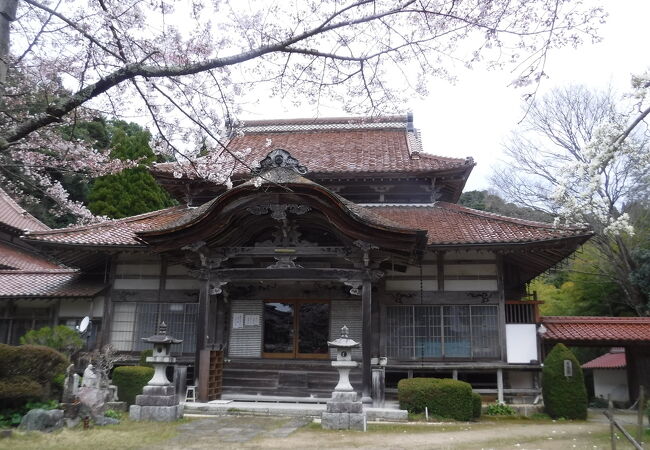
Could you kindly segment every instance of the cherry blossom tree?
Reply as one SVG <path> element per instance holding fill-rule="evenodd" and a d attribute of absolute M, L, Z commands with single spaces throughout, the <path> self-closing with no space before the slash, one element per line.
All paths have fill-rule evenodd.
<path fill-rule="evenodd" d="M 650 215 L 650 138 L 645 120 L 650 112 L 648 94 L 650 87 L 650 77 L 646 74 L 632 77 L 632 92 L 619 100 L 610 92 L 595 92 L 581 86 L 573 86 L 553 91 L 531 107 L 520 128 L 515 131 L 504 147 L 507 158 L 503 165 L 495 171 L 491 181 L 506 197 L 520 204 L 553 214 L 557 223 L 582 223 L 590 225 L 596 234 L 591 241 L 599 255 L 593 263 L 594 275 L 605 276 L 618 284 L 624 293 L 626 305 L 640 315 L 650 314 L 649 300 L 636 283 L 631 282 L 638 265 L 631 251 L 637 246 L 650 247 L 646 220 L 642 216 Z M 642 228 L 635 230 L 632 213 Z"/>
<path fill-rule="evenodd" d="M 53 159 L 40 160 L 41 155 L 55 156 L 74 171 L 80 160 L 92 175 L 118 169 L 80 142 L 61 142 L 56 127 L 100 114 L 127 120 L 145 115 L 157 136 L 154 143 L 158 151 L 172 152 L 180 161 L 190 157 L 188 151 L 203 141 L 210 151 L 207 171 L 189 165 L 218 182 L 228 183 L 234 160 L 241 159 L 247 149 L 226 149 L 227 131 L 236 119 L 242 99 L 252 91 L 269 93 L 312 104 L 317 108 L 322 101 L 336 102 L 350 112 L 373 114 L 398 110 L 408 96 L 425 93 L 428 77 L 454 78 L 450 67 L 460 61 L 469 67 L 478 63 L 497 69 L 508 67 L 514 72 L 514 85 L 537 84 L 544 75 L 545 60 L 550 49 L 596 39 L 595 28 L 606 17 L 602 9 L 585 6 L 581 0 L 302 0 L 239 2 L 223 0 L 190 0 L 186 2 L 127 0 L 21 0 L 12 26 L 8 73 L 20 73 L 21 83 L 4 89 L 0 130 L 0 167 L 11 161 L 28 168 L 24 174 L 50 195 L 57 195 L 64 206 L 66 197 L 54 180 L 48 185 L 46 169 Z M 41 111 L 23 107 L 34 90 L 44 94 L 45 102 Z M 72 205 L 83 216 L 82 205 Z"/>

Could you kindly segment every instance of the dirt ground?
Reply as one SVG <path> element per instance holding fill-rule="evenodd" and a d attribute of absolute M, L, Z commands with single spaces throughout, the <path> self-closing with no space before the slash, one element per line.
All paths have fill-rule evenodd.
<path fill-rule="evenodd" d="M 608 424 L 604 422 L 602 414 L 592 414 L 589 421 L 579 422 L 540 420 L 482 418 L 480 422 L 464 423 L 428 423 L 422 422 L 400 423 L 370 423 L 368 432 L 344 432 L 323 430 L 319 424 L 305 418 L 245 416 L 233 415 L 198 418 L 188 418 L 176 423 L 153 423 L 124 421 L 118 425 L 89 429 L 67 429 L 52 433 L 24 432 L 16 431 L 12 437 L 0 439 L 0 449 L 23 450 L 86 450 L 90 449 L 105 450 L 138 449 L 156 450 L 233 449 L 361 449 L 577 449 L 610 449 Z M 621 421 L 632 426 L 635 416 L 620 416 Z M 617 444 L 618 450 L 633 448 L 622 439 Z M 650 432 L 646 438 L 650 442 Z"/>
<path fill-rule="evenodd" d="M 268 418 L 231 417 L 229 425 L 225 422 L 218 433 L 211 426 L 217 425 L 213 419 L 203 419 L 187 424 L 178 436 L 157 447 L 166 449 L 181 448 L 186 449 L 233 448 L 278 449 L 319 449 L 323 448 L 352 449 L 521 449 L 610 449 L 608 425 L 597 422 L 538 422 L 521 420 L 473 423 L 407 424 L 371 424 L 368 432 L 342 432 L 321 430 L 319 424 L 309 424 L 297 429 L 299 423 Z M 619 440 L 618 449 L 632 448 Z M 249 424 L 258 431 L 251 435 Z"/>

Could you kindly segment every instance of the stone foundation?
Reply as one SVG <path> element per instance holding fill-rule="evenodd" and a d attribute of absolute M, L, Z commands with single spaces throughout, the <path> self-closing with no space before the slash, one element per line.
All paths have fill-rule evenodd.
<path fill-rule="evenodd" d="M 143 388 L 143 394 L 136 396 L 136 404 L 130 406 L 129 413 L 131 419 L 137 421 L 157 421 L 161 422 L 168 421 L 174 421 L 183 417 L 183 406 L 180 405 L 173 385 L 165 386 L 156 386 L 148 385 Z"/>
<path fill-rule="evenodd" d="M 365 431 L 366 418 L 366 414 L 363 410 L 362 402 L 357 400 L 357 394 L 354 392 L 346 392 L 336 391 L 332 393 L 332 398 L 327 404 L 326 412 L 322 413 L 321 424 L 324 429 L 337 430 L 350 430 Z"/>
<path fill-rule="evenodd" d="M 183 405 L 167 406 L 152 406 L 130 405 L 129 413 L 131 420 L 140 421 L 155 421 L 160 422 L 175 421 L 183 417 Z"/>

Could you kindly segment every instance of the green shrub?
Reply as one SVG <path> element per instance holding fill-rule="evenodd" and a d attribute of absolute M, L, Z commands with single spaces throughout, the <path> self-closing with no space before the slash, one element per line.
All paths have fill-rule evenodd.
<path fill-rule="evenodd" d="M 118 396 L 121 401 L 125 401 L 130 405 L 135 403 L 135 397 L 142 393 L 143 387 L 153 378 L 154 369 L 149 367 L 137 366 L 122 366 L 114 369 L 112 376 L 112 382 L 118 389 Z"/>
<path fill-rule="evenodd" d="M 146 349 L 148 350 L 143 350 L 140 354 L 139 365 L 143 367 L 153 367 L 153 364 L 146 361 L 146 358 L 149 357 L 153 356 L 153 349 Z"/>
<path fill-rule="evenodd" d="M 47 400 L 53 397 L 51 386 L 62 378 L 58 375 L 63 373 L 67 364 L 67 360 L 65 356 L 51 348 L 40 346 L 25 345 L 19 346 L 11 346 L 0 343 L 0 403 L 7 411 L 2 410 L 4 415 L 13 415 L 17 409 L 23 408 L 27 402 L 35 400 Z"/>
<path fill-rule="evenodd" d="M 52 328 L 46 326 L 39 329 L 30 331 L 20 338 L 20 344 L 37 345 L 49 347 L 54 349 L 69 356 L 83 347 L 83 341 L 78 332 L 64 325 L 60 325 Z"/>
<path fill-rule="evenodd" d="M 31 378 L 43 385 L 48 384 L 58 375 L 64 373 L 68 362 L 67 358 L 62 354 L 51 348 L 43 346 L 31 345 L 11 346 L 0 343 L 0 379 L 9 378 L 16 376 L 26 376 Z"/>
<path fill-rule="evenodd" d="M 545 360 L 542 375 L 542 392 L 546 412 L 554 419 L 560 418 L 585 420 L 587 416 L 587 394 L 581 367 L 573 353 L 564 344 L 557 344 L 548 355 Z M 569 377 L 564 376 L 564 360 L 572 361 L 573 375 Z"/>
<path fill-rule="evenodd" d="M 122 413 L 118 411 L 112 410 L 108 410 L 104 412 L 104 416 L 107 417 L 119 420 L 122 418 Z"/>
<path fill-rule="evenodd" d="M 472 418 L 476 419 L 480 418 L 482 410 L 482 400 L 481 395 L 475 392 L 472 392 Z"/>
<path fill-rule="evenodd" d="M 42 386 L 37 382 L 31 378 L 26 376 L 13 376 L 15 377 L 4 378 L 0 379 L 0 404 L 13 403 L 24 403 L 31 399 L 32 400 L 41 399 L 44 393 Z"/>
<path fill-rule="evenodd" d="M 398 384 L 398 393 L 400 408 L 405 409 L 412 413 L 420 413 L 424 411 L 426 406 L 431 415 L 463 421 L 467 421 L 472 418 L 473 408 L 473 402 L 471 386 L 467 383 L 460 381 L 449 379 L 421 378 L 413 378 L 411 379 L 402 379 Z"/>
<path fill-rule="evenodd" d="M 490 404 L 486 409 L 485 414 L 491 416 L 512 416 L 516 415 L 516 411 L 508 405 L 504 404 L 497 403 L 495 404 Z"/>

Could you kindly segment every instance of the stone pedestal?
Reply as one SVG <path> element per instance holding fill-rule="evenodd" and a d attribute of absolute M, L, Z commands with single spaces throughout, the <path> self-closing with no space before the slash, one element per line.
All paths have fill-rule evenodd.
<path fill-rule="evenodd" d="M 350 430 L 365 431 L 366 418 L 366 414 L 363 410 L 362 402 L 357 400 L 357 394 L 354 392 L 338 392 L 334 391 L 332 395 L 332 399 L 327 403 L 326 411 L 322 415 L 321 423 L 323 428 L 333 430 Z"/>
<path fill-rule="evenodd" d="M 174 421 L 183 417 L 183 406 L 180 405 L 173 385 L 163 386 L 156 386 L 148 385 L 143 388 L 143 394 L 136 396 L 136 404 L 130 406 L 129 412 L 131 420 L 156 421 Z"/>

